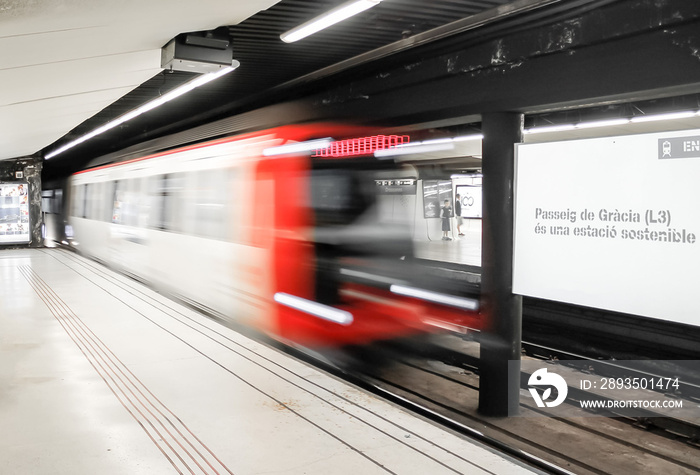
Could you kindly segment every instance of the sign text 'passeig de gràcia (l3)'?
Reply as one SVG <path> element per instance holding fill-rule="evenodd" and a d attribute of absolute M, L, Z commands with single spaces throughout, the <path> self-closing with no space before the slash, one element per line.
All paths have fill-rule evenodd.
<path fill-rule="evenodd" d="M 616 209 L 604 209 L 594 210 L 584 209 L 580 211 L 570 208 L 558 210 L 547 210 L 539 207 L 534 209 L 537 222 L 534 230 L 535 234 L 542 235 L 589 237 L 599 238 L 632 240 L 656 242 L 693 244 L 697 241 L 696 234 L 684 228 L 679 229 L 670 227 L 672 215 L 670 210 L 654 210 L 648 209 L 643 213 L 632 210 L 620 211 Z M 568 224 L 575 224 L 578 220 L 593 223 L 598 222 L 606 224 L 597 226 L 590 224 L 572 227 Z M 629 228 L 635 224 L 646 224 L 646 228 Z M 625 226 L 618 230 L 619 225 Z"/>

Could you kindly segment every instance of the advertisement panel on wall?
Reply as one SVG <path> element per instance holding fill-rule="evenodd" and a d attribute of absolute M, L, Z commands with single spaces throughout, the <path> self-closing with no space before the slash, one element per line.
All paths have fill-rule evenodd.
<path fill-rule="evenodd" d="M 461 208 L 461 216 L 464 218 L 482 218 L 482 186 L 464 185 L 456 185 L 456 194 L 460 196 Z"/>
<path fill-rule="evenodd" d="M 29 206 L 29 187 L 28 183 L 23 182 L 21 183 L 0 183 L 0 244 L 28 243 L 30 239 Z"/>
<path fill-rule="evenodd" d="M 698 270 L 700 266 L 700 185 L 700 130 L 684 131 L 534 144 L 519 144 L 516 148 L 516 206 L 513 293 L 695 325 L 700 325 L 700 301 L 697 297 Z"/>
<path fill-rule="evenodd" d="M 445 200 L 448 200 L 450 208 L 452 208 L 454 203 L 452 187 L 452 182 L 444 180 L 423 180 L 423 188 L 424 218 L 441 218 Z M 450 216 L 453 216 L 454 209 L 450 210 Z"/>

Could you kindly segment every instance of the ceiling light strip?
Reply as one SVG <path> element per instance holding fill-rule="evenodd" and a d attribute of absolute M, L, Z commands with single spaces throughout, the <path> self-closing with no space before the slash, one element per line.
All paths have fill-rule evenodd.
<path fill-rule="evenodd" d="M 397 145 L 388 149 L 378 150 L 374 152 L 374 157 L 381 158 L 413 154 L 428 153 L 455 149 L 455 142 L 477 141 L 483 139 L 483 134 L 474 134 L 470 135 L 426 140 L 423 141 L 406 143 Z"/>
<path fill-rule="evenodd" d="M 455 148 L 454 143 L 448 143 L 424 144 L 419 144 L 403 147 L 400 146 L 388 149 L 378 150 L 373 153 L 376 158 L 381 158 L 417 154 L 451 150 Z"/>
<path fill-rule="evenodd" d="M 364 11 L 379 4 L 382 0 L 352 0 L 341 5 L 331 10 L 280 35 L 281 40 L 287 43 L 298 41 Z"/>
<path fill-rule="evenodd" d="M 684 111 L 682 112 L 677 112 L 665 114 L 655 115 L 647 115 L 635 117 L 629 120 L 634 123 L 667 120 L 673 120 L 693 117 L 697 113 L 694 111 Z"/>
<path fill-rule="evenodd" d="M 110 130 L 136 117 L 156 108 L 181 96 L 201 86 L 217 79 L 229 73 L 235 69 L 241 64 L 234 59 L 232 66 L 223 68 L 216 72 L 205 74 L 200 76 L 137 108 L 97 128 L 73 141 L 62 146 L 46 155 L 45 159 L 50 159 L 94 137 Z"/>
<path fill-rule="evenodd" d="M 629 124 L 630 123 L 640 123 L 657 121 L 674 120 L 689 118 L 696 116 L 700 116 L 700 111 L 683 111 L 679 112 L 660 114 L 639 116 L 631 118 L 624 118 L 587 122 L 583 122 L 576 124 L 563 124 L 539 127 L 535 127 L 524 130 L 524 134 L 531 134 L 567 131 L 579 129 L 584 129 L 600 127 L 610 127 Z"/>

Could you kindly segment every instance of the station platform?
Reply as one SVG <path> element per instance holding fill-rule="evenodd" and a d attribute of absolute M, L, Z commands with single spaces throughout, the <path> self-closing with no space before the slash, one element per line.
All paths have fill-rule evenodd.
<path fill-rule="evenodd" d="M 481 220 L 465 219 L 462 228 L 462 235 L 458 234 L 454 225 L 450 233 L 450 241 L 444 241 L 438 236 L 433 236 L 429 239 L 414 240 L 414 253 L 417 258 L 446 263 L 444 262 L 475 267 L 481 267 L 481 249 L 482 231 Z"/>
<path fill-rule="evenodd" d="M 532 469 L 489 448 L 440 427 L 263 344 L 242 335 L 126 277 L 68 251 L 58 249 L 0 250 L 0 428 L 0 473 L 15 474 L 225 474 L 468 474 L 501 474 L 532 473 Z"/>

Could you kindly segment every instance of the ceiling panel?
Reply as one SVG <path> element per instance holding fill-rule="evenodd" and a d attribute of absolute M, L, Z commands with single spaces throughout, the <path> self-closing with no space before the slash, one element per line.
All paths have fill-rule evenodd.
<path fill-rule="evenodd" d="M 375 7 L 355 17 L 296 43 L 288 44 L 281 41 L 280 34 L 344 2 L 346 0 L 283 0 L 241 22 L 233 21 L 228 24 L 234 47 L 234 58 L 242 63 L 235 72 L 180 99 L 151 112 L 130 126 L 133 132 L 121 130 L 121 137 L 141 133 L 152 135 L 172 124 L 220 109 L 235 109 L 241 101 L 250 101 L 257 97 L 266 97 L 267 90 L 323 68 L 422 32 L 510 2 L 510 0 L 385 0 Z M 189 74 L 177 72 L 173 74 L 161 73 L 138 87 L 111 106 L 77 127 L 48 151 L 98 127 L 108 120 L 135 108 L 189 79 Z M 128 1 L 123 8 L 128 10 L 132 4 Z M 198 2 L 204 9 L 206 2 Z M 135 14 L 132 21 L 139 21 Z"/>
<path fill-rule="evenodd" d="M 83 93 L 129 87 L 136 87 L 159 72 L 160 49 L 140 52 L 119 54 L 107 56 L 88 58 L 45 65 L 37 65 L 0 71 L 0 83 L 4 85 L 0 92 L 0 103 L 6 106 L 59 97 L 79 96 Z M 75 101 L 80 101 L 80 97 L 74 97 Z M 76 74 L 76 69 L 81 74 Z"/>
<path fill-rule="evenodd" d="M 61 137 L 160 72 L 160 48 L 181 32 L 205 30 L 235 24 L 274 4 L 277 0 L 249 0 L 242 2 L 227 0 L 123 0 L 118 2 L 102 0 L 5 0 L 0 7 L 0 123 L 12 123 L 11 129 L 0 130 L 0 160 L 34 154 Z M 39 122 L 37 115 L 56 105 L 55 98 L 64 98 L 65 113 L 49 113 Z M 42 126 L 44 131 L 31 130 Z"/>

